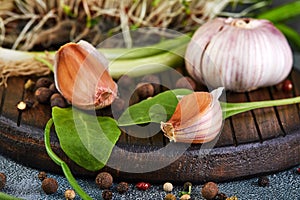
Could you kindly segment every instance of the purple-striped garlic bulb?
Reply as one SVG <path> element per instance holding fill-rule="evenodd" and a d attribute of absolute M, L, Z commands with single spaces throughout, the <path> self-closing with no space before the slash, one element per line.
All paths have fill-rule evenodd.
<path fill-rule="evenodd" d="M 54 62 L 54 77 L 56 86 L 60 93 L 70 102 L 75 106 L 84 109 L 99 109 L 111 105 L 117 95 L 117 85 L 110 76 L 108 70 L 108 60 L 95 48 L 88 42 L 82 40 L 77 43 L 68 43 L 62 46 L 56 53 Z"/>
<path fill-rule="evenodd" d="M 166 122 L 161 122 L 161 129 L 166 137 L 168 137 L 170 141 L 188 143 L 203 143 L 211 141 L 216 138 L 219 132 L 221 131 L 223 123 L 223 114 L 221 106 L 219 100 L 218 100 L 222 93 L 223 88 L 214 89 L 211 93 L 207 92 L 194 92 L 191 94 L 185 96 L 179 101 L 174 113 L 170 119 Z"/>
<path fill-rule="evenodd" d="M 242 18 L 215 18 L 201 26 L 194 34 L 187 48 L 185 56 L 186 60 L 186 67 L 189 74 L 197 81 L 214 88 L 222 86 L 227 90 L 238 91 L 236 92 L 250 91 L 260 87 L 271 86 L 283 81 L 287 77 L 291 70 L 293 62 L 292 53 L 291 49 L 285 37 L 272 23 L 267 20 L 262 19 Z"/>

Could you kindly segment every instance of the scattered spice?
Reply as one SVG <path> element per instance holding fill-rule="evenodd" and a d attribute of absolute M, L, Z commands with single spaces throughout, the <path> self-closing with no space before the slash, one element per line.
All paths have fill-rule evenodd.
<path fill-rule="evenodd" d="M 38 174 L 38 176 L 39 180 L 43 181 L 46 177 L 47 179 L 47 175 L 45 171 L 40 171 Z"/>
<path fill-rule="evenodd" d="M 118 85 L 118 87 L 125 89 L 130 89 L 134 84 L 134 82 L 132 78 L 127 75 L 124 75 L 120 77 L 117 83 Z"/>
<path fill-rule="evenodd" d="M 33 91 L 35 86 L 35 82 L 30 79 L 28 79 L 24 85 L 24 89 L 29 91 Z"/>
<path fill-rule="evenodd" d="M 159 93 L 161 89 L 160 86 L 161 88 L 161 83 L 160 79 L 157 75 L 149 74 L 144 76 L 143 76 L 141 80 L 141 82 L 147 83 L 151 83 L 154 89 L 154 94 L 158 94 Z"/>
<path fill-rule="evenodd" d="M 116 188 L 118 192 L 118 193 L 123 194 L 127 192 L 129 188 L 128 183 L 124 182 L 120 182 L 117 186 L 117 188 Z"/>
<path fill-rule="evenodd" d="M 5 187 L 6 183 L 6 179 L 7 179 L 5 174 L 0 172 L 0 190 L 1 190 Z"/>
<path fill-rule="evenodd" d="M 178 88 L 184 88 L 192 90 L 196 90 L 196 85 L 195 81 L 191 78 L 187 76 L 186 76 L 179 78 L 176 83 L 175 87 Z"/>
<path fill-rule="evenodd" d="M 287 80 L 283 81 L 282 85 L 282 89 L 284 92 L 288 92 L 292 91 L 293 87 L 293 86 L 292 82 L 288 79 L 285 79 Z"/>
<path fill-rule="evenodd" d="M 18 101 L 17 108 L 19 111 L 23 111 L 26 110 L 27 106 L 26 102 L 22 101 L 20 101 L 19 103 Z"/>
<path fill-rule="evenodd" d="M 136 87 L 136 91 L 138 95 L 140 98 L 141 99 L 147 99 L 148 97 L 152 97 L 154 94 L 154 88 L 152 84 L 150 83 L 139 83 Z"/>
<path fill-rule="evenodd" d="M 113 102 L 111 107 L 113 111 L 118 113 L 123 111 L 125 107 L 125 102 L 124 100 L 120 98 L 116 98 Z"/>
<path fill-rule="evenodd" d="M 172 183 L 168 182 L 166 182 L 165 184 L 164 182 L 163 189 L 163 190 L 167 192 L 171 192 L 173 190 L 173 186 Z"/>
<path fill-rule="evenodd" d="M 102 198 L 105 200 L 111 200 L 112 198 L 112 191 L 108 190 L 104 190 L 102 193 Z"/>
<path fill-rule="evenodd" d="M 74 199 L 76 195 L 75 191 L 71 189 L 67 189 L 64 194 L 66 199 L 67 200 L 73 200 Z"/>
<path fill-rule="evenodd" d="M 183 186 L 184 190 L 185 191 L 186 191 L 190 194 L 191 193 L 192 183 L 190 182 L 185 182 Z"/>
<path fill-rule="evenodd" d="M 180 199 L 181 200 L 187 200 L 191 199 L 190 195 L 189 194 L 185 194 L 181 196 Z"/>
<path fill-rule="evenodd" d="M 52 194 L 56 192 L 58 188 L 58 184 L 56 180 L 53 178 L 45 178 L 42 182 L 42 187 L 43 191 L 47 194 Z"/>
<path fill-rule="evenodd" d="M 55 83 L 52 83 L 49 87 L 50 90 L 54 93 L 58 93 L 58 91 L 55 85 Z"/>
<path fill-rule="evenodd" d="M 51 95 L 50 99 L 50 103 L 51 107 L 57 106 L 61 108 L 63 108 L 67 107 L 67 105 L 66 101 L 62 95 L 58 93 L 55 93 Z"/>
<path fill-rule="evenodd" d="M 172 194 L 167 194 L 164 198 L 164 200 L 176 200 L 176 196 Z"/>
<path fill-rule="evenodd" d="M 111 187 L 113 183 L 113 178 L 110 173 L 106 172 L 102 172 L 100 173 L 99 173 L 96 177 L 95 181 L 97 185 L 98 185 L 100 189 L 107 189 Z"/>
<path fill-rule="evenodd" d="M 230 197 L 226 198 L 226 200 L 237 200 L 239 199 L 235 196 Z"/>
<path fill-rule="evenodd" d="M 218 192 L 218 187 L 216 183 L 212 182 L 207 182 L 202 188 L 201 193 L 204 198 L 208 200 L 214 199 L 217 196 Z"/>
<path fill-rule="evenodd" d="M 258 178 L 258 182 L 257 182 L 260 187 L 265 187 L 269 185 L 269 178 L 266 176 L 262 176 Z"/>
<path fill-rule="evenodd" d="M 226 194 L 222 193 L 218 193 L 216 197 L 215 196 L 215 200 L 226 200 L 228 198 Z"/>
<path fill-rule="evenodd" d="M 144 191 L 148 189 L 148 187 L 149 189 L 151 185 L 148 183 L 144 182 L 140 182 L 136 184 L 136 188 L 140 190 L 144 190 Z"/>
<path fill-rule="evenodd" d="M 45 104 L 49 102 L 50 98 L 53 93 L 49 88 L 45 87 L 40 87 L 36 89 L 35 93 L 35 97 L 39 103 Z"/>
<path fill-rule="evenodd" d="M 45 87 L 48 88 L 53 82 L 50 78 L 44 77 L 42 77 L 38 79 L 35 84 L 36 89 L 41 87 Z"/>

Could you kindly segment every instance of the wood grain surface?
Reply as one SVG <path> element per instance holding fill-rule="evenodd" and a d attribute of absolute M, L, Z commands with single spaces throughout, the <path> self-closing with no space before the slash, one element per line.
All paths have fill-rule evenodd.
<path fill-rule="evenodd" d="M 299 104 L 275 107 L 254 110 L 237 115 L 225 120 L 223 129 L 218 138 L 207 145 L 190 145 L 177 160 L 172 161 L 171 156 L 176 156 L 176 152 L 158 153 L 171 143 L 159 132 L 151 137 L 152 130 L 143 131 L 144 136 L 151 135 L 145 138 L 138 138 L 141 131 L 133 128 L 124 129 L 120 138 L 110 157 L 109 163 L 114 163 L 101 170 L 110 172 L 118 180 L 135 181 L 140 180 L 154 182 L 161 182 L 165 181 L 182 182 L 189 181 L 197 183 L 209 181 L 226 181 L 264 174 L 287 169 L 300 163 L 300 127 Z M 31 108 L 23 112 L 19 112 L 16 107 L 17 103 L 22 100 L 34 99 L 33 92 L 24 90 L 24 84 L 29 77 L 21 77 L 8 79 L 8 88 L 0 87 L 0 153 L 27 166 L 57 173 L 61 173 L 61 169 L 50 159 L 45 150 L 43 135 L 45 124 L 51 116 L 51 109 L 49 105 L 36 104 Z M 300 95 L 300 73 L 294 69 L 289 78 L 293 81 L 294 89 L 288 93 L 274 87 L 264 88 L 252 92 L 242 93 L 227 92 L 227 102 L 244 102 L 286 98 Z M 51 145 L 55 152 L 68 163 L 75 175 L 79 176 L 94 177 L 98 172 L 88 171 L 80 167 L 70 160 L 60 148 L 54 129 L 51 133 Z M 160 75 L 162 79 L 170 85 L 174 85 L 175 81 L 166 72 Z M 153 171 L 145 171 L 141 173 L 133 173 L 141 171 L 146 166 L 151 166 L 165 166 Z M 123 170 L 128 161 L 135 166 L 130 171 Z M 208 147 L 213 146 L 209 153 L 203 154 L 204 150 Z M 107 108 L 101 111 L 105 115 L 111 111 Z M 36 81 L 38 77 L 30 77 Z"/>

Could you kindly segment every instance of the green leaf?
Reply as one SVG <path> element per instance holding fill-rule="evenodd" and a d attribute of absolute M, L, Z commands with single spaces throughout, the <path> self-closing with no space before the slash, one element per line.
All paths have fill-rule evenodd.
<path fill-rule="evenodd" d="M 165 92 L 159 94 L 150 99 L 144 100 L 127 108 L 124 112 L 120 117 L 118 121 L 118 126 L 127 126 L 139 124 L 143 124 L 152 122 L 159 123 L 162 121 L 167 121 L 173 114 L 178 103 L 178 96 L 186 95 L 192 93 L 192 91 L 187 89 L 176 89 L 174 90 L 169 90 Z"/>
<path fill-rule="evenodd" d="M 55 130 L 58 136 L 61 148 L 67 155 L 71 159 L 79 165 L 88 170 L 95 171 L 100 169 L 105 166 L 110 156 L 111 152 L 121 133 L 120 129 L 119 129 L 115 120 L 109 117 L 97 117 L 83 112 L 77 109 L 71 107 L 62 109 L 63 108 L 54 107 L 52 110 L 52 115 L 55 126 Z"/>

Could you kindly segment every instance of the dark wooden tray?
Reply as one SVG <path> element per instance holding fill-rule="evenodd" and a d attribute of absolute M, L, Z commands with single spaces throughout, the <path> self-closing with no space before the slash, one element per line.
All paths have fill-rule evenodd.
<path fill-rule="evenodd" d="M 259 109 L 234 116 L 226 120 L 222 131 L 213 149 L 206 155 L 202 156 L 201 149 L 206 148 L 200 145 L 191 145 L 178 159 L 167 166 L 153 171 L 138 173 L 145 165 L 158 164 L 163 164 L 171 159 L 172 151 L 167 154 L 153 153 L 169 144 L 161 132 L 151 137 L 143 139 L 131 136 L 123 132 L 117 144 L 118 148 L 114 148 L 109 161 L 119 161 L 118 166 L 112 167 L 107 166 L 103 170 L 108 171 L 117 179 L 121 180 L 134 181 L 140 180 L 154 182 L 172 181 L 177 182 L 191 181 L 199 183 L 211 180 L 216 181 L 225 181 L 274 172 L 289 168 L 300 163 L 300 126 L 299 105 L 292 105 Z M 30 167 L 57 173 L 61 173 L 61 169 L 48 156 L 44 146 L 43 131 L 46 123 L 51 116 L 51 108 L 47 105 L 36 104 L 33 108 L 21 113 L 16 109 L 16 105 L 20 100 L 33 97 L 32 93 L 23 90 L 27 77 L 9 78 L 7 88 L 0 87 L 0 153 Z M 294 70 L 289 77 L 295 86 L 292 92 L 285 92 L 278 90 L 274 87 L 265 88 L 247 93 L 227 93 L 227 102 L 240 102 L 287 98 L 300 95 L 300 73 Z M 50 134 L 52 147 L 57 154 L 69 164 L 73 173 L 77 176 L 93 177 L 99 172 L 90 172 L 78 166 L 67 157 L 60 148 L 58 140 L 54 131 Z M 131 171 L 122 171 L 125 162 L 136 163 Z M 164 81 L 169 76 L 162 74 Z"/>

